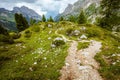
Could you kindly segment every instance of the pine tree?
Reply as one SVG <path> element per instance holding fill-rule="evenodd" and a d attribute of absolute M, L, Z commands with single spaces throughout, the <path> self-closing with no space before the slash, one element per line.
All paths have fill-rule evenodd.
<path fill-rule="evenodd" d="M 85 14 L 83 10 L 81 10 L 81 11 L 78 18 L 78 22 L 79 24 L 83 24 L 86 23 L 87 20 Z"/>
<path fill-rule="evenodd" d="M 30 25 L 32 25 L 36 23 L 36 20 L 32 18 L 30 20 Z"/>
<path fill-rule="evenodd" d="M 51 15 L 49 19 L 50 22 L 54 22 L 53 18 L 52 17 Z"/>
<path fill-rule="evenodd" d="M 0 34 L 8 35 L 8 31 L 1 26 L 3 25 L 0 25 Z"/>
<path fill-rule="evenodd" d="M 71 14 L 68 20 L 72 22 L 75 22 L 76 21 L 74 16 L 72 15 Z"/>
<path fill-rule="evenodd" d="M 61 15 L 60 20 L 61 21 L 65 20 L 64 19 Z"/>
<path fill-rule="evenodd" d="M 20 32 L 21 31 L 22 31 L 29 27 L 28 23 L 25 17 L 22 16 L 22 14 L 15 13 L 15 16 L 16 26 Z"/>
<path fill-rule="evenodd" d="M 120 25 L 120 12 L 119 14 L 120 6 L 120 1 L 118 0 L 102 0 L 101 2 L 102 14 L 103 16 L 101 20 L 100 21 L 100 26 L 107 29 L 112 30 L 113 27 L 116 27 Z"/>
<path fill-rule="evenodd" d="M 45 22 L 46 22 L 46 18 L 44 14 L 42 17 L 42 21 Z"/>

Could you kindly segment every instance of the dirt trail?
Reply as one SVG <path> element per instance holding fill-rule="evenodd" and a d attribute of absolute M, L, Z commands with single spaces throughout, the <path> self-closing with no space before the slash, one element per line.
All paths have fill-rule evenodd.
<path fill-rule="evenodd" d="M 68 49 L 68 53 L 69 53 L 67 57 L 66 56 L 65 67 L 64 65 L 61 71 L 61 75 L 62 74 L 59 78 L 61 80 L 102 80 L 102 79 L 97 70 L 99 68 L 99 64 L 94 60 L 94 56 L 99 52 L 101 47 L 101 43 L 96 41 L 90 41 L 91 44 L 90 44 L 88 48 L 77 51 L 77 47 L 78 43 L 77 41 L 73 41 L 71 44 L 70 48 Z"/>
<path fill-rule="evenodd" d="M 64 35 L 60 34 L 58 34 L 58 29 L 57 31 L 56 29 L 55 34 L 60 36 L 66 41 L 72 41 L 74 40 L 67 39 Z"/>

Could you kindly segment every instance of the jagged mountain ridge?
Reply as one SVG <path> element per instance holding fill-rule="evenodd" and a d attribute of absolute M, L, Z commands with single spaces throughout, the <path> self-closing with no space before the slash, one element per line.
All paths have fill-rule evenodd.
<path fill-rule="evenodd" d="M 24 6 L 20 7 L 21 8 L 17 7 L 14 7 L 12 12 L 15 13 L 20 13 L 25 17 L 29 19 L 32 18 L 38 20 L 42 19 L 41 18 L 41 16 L 35 12 L 35 11 Z"/>
<path fill-rule="evenodd" d="M 63 13 L 57 15 L 55 19 L 57 20 L 62 16 L 67 19 L 70 15 L 73 15 L 78 16 L 78 14 L 79 14 L 81 9 L 83 9 L 85 12 L 89 20 L 90 18 L 92 20 L 94 16 L 95 19 L 96 16 L 94 15 L 97 15 L 99 11 L 99 9 L 98 9 L 100 5 L 100 0 L 78 0 L 78 1 L 73 4 L 74 5 L 70 4 L 66 7 L 66 8 Z"/>
<path fill-rule="evenodd" d="M 15 13 L 19 13 L 23 15 L 29 22 L 31 18 L 35 19 L 36 20 L 41 20 L 41 16 L 35 12 L 35 11 L 24 6 L 20 7 L 21 8 L 17 7 L 14 7 L 12 11 L 8 10 L 4 8 L 0 8 L 0 25 L 6 29 L 9 30 L 17 30 L 15 26 L 15 22 L 14 15 Z"/>

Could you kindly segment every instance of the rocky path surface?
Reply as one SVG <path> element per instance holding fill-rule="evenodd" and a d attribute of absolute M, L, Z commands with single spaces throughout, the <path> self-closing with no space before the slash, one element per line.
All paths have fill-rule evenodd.
<path fill-rule="evenodd" d="M 94 56 L 99 52 L 101 47 L 101 43 L 96 41 L 91 40 L 90 43 L 89 47 L 85 49 L 79 50 L 77 50 L 77 48 L 78 42 L 76 41 L 72 41 L 72 42 L 69 49 L 68 50 L 68 56 L 66 58 L 65 62 L 65 66 L 63 66 L 63 67 L 60 72 L 61 72 L 62 75 L 59 78 L 59 80 L 102 80 L 102 78 L 99 74 L 97 70 L 99 68 L 99 64 L 94 60 Z"/>

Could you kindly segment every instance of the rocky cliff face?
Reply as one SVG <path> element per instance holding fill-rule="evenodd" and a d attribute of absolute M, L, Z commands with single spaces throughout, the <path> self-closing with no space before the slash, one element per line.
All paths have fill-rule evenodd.
<path fill-rule="evenodd" d="M 74 5 L 70 4 L 68 5 L 64 11 L 64 12 L 56 16 L 56 20 L 60 18 L 62 16 L 64 16 L 66 18 L 70 15 L 78 16 L 78 14 L 79 14 L 81 9 L 83 9 L 85 11 L 86 15 L 88 18 L 89 19 L 94 18 L 91 16 L 93 16 L 97 15 L 99 11 L 100 1 L 101 0 L 78 0 L 78 1 L 73 4 Z"/>
<path fill-rule="evenodd" d="M 92 4 L 96 4 L 96 6 L 100 6 L 99 5 L 100 0 L 79 0 L 72 5 L 68 5 L 68 6 L 62 14 L 66 13 L 70 14 L 68 13 L 73 13 L 71 14 L 76 13 L 77 13 L 81 10 L 79 9 L 86 9 Z"/>

